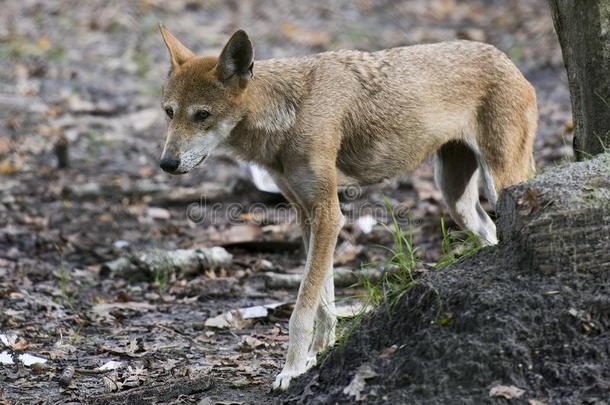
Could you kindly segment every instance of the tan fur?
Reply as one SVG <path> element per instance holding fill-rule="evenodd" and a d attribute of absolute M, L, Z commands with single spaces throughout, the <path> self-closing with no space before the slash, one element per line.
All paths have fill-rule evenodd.
<path fill-rule="evenodd" d="M 207 151 L 214 142 L 204 142 L 205 137 L 218 136 L 217 144 L 245 160 L 257 163 L 270 171 L 289 200 L 296 204 L 306 222 L 303 227 L 307 256 L 305 275 L 290 324 L 290 338 L 286 365 L 273 386 L 285 389 L 291 378 L 303 372 L 315 362 L 315 353 L 324 345 L 334 342 L 334 324 L 328 311 L 319 310 L 321 291 L 327 306 L 332 285 L 332 257 L 342 220 L 336 189 L 351 183 L 370 184 L 414 169 L 428 156 L 437 151 L 437 181 L 447 199 L 450 211 L 459 223 L 477 233 L 488 243 L 495 243 L 495 227 L 478 202 L 478 178 L 482 179 L 492 204 L 501 189 L 525 179 L 532 171 L 532 151 L 537 119 L 535 90 L 506 56 L 491 45 L 476 42 L 460 41 L 395 48 L 372 53 L 353 51 L 328 52 L 306 57 L 255 61 L 253 68 L 251 45 L 245 33 L 238 31 L 227 44 L 220 57 L 193 57 L 175 64 L 186 48 L 165 31 L 164 38 L 172 56 L 173 70 L 164 89 L 163 105 L 173 105 L 176 110 L 170 124 L 164 156 L 185 154 L 188 148 Z M 204 123 L 193 123 L 188 111 L 203 105 L 212 114 Z M 189 171 L 195 153 L 187 162 L 174 173 Z M 314 336 L 314 316 L 325 331 Z"/>

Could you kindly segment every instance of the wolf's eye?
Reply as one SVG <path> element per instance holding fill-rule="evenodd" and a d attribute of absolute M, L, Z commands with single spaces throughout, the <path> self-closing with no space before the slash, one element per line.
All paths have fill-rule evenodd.
<path fill-rule="evenodd" d="M 164 110 L 169 119 L 172 119 L 174 114 L 173 109 L 170 107 L 166 107 Z"/>
<path fill-rule="evenodd" d="M 203 110 L 198 110 L 193 116 L 193 120 L 196 122 L 204 122 L 210 115 L 211 114 L 207 111 Z"/>

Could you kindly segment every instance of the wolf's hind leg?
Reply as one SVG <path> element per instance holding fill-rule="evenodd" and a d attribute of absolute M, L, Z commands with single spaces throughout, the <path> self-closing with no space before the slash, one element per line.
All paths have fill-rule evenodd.
<path fill-rule="evenodd" d="M 435 155 L 435 180 L 448 206 L 449 212 L 458 225 L 477 234 L 484 244 L 491 245 L 497 244 L 496 228 L 494 223 L 482 207 L 479 200 L 479 178 L 481 169 L 475 153 L 464 143 L 460 141 L 450 141 L 439 148 Z"/>

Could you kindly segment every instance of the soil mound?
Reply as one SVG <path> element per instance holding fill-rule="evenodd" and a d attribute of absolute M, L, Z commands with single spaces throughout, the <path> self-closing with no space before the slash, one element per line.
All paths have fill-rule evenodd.
<path fill-rule="evenodd" d="M 610 397 L 610 155 L 606 154 L 591 161 L 571 164 L 545 173 L 528 182 L 504 191 L 498 206 L 498 225 L 502 243 L 499 247 L 485 249 L 476 256 L 442 270 L 428 272 L 412 290 L 393 308 L 381 307 L 365 319 L 360 327 L 330 353 L 320 366 L 296 381 L 279 400 L 284 403 L 389 403 L 462 404 L 509 403 L 552 404 L 609 404 Z"/>

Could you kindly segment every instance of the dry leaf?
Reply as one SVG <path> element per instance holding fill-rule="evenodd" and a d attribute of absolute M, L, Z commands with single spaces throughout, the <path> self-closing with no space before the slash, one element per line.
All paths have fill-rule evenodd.
<path fill-rule="evenodd" d="M 366 398 L 361 394 L 366 384 L 366 380 L 372 378 L 376 377 L 378 375 L 373 369 L 370 364 L 362 364 L 356 372 L 349 385 L 344 388 L 343 392 L 344 394 L 354 398 L 356 401 L 360 401 Z"/>
<path fill-rule="evenodd" d="M 370 233 L 373 229 L 373 228 L 377 223 L 377 221 L 373 216 L 369 215 L 363 215 L 357 219 L 356 223 L 359 229 L 365 234 L 366 234 Z"/>
<path fill-rule="evenodd" d="M 489 393 L 489 397 L 503 397 L 507 399 L 520 398 L 526 391 L 522 389 L 514 386 L 497 385 L 497 386 L 492 387 Z"/>
<path fill-rule="evenodd" d="M 258 339 L 251 336 L 243 336 L 241 341 L 238 347 L 238 350 L 242 352 L 250 352 L 254 350 L 262 348 L 266 346 L 266 343 Z"/>
<path fill-rule="evenodd" d="M 206 320 L 204 324 L 206 327 L 210 327 L 222 329 L 231 327 L 233 329 L 241 329 L 251 320 L 255 319 L 266 318 L 272 310 L 275 310 L 283 306 L 292 304 L 286 303 L 275 303 L 262 306 L 256 306 L 243 308 L 226 312 Z"/>
<path fill-rule="evenodd" d="M 529 215 L 533 212 L 539 209 L 542 205 L 542 193 L 534 188 L 528 187 L 524 193 L 518 201 L 519 205 L 520 205 L 526 209 L 526 214 Z"/>
<path fill-rule="evenodd" d="M 386 348 L 382 350 L 383 351 L 379 354 L 379 358 L 387 358 L 397 350 L 397 345 L 393 345 L 391 346 Z"/>
<path fill-rule="evenodd" d="M 154 308 L 156 307 L 148 303 L 140 302 L 122 302 L 118 303 L 103 303 L 97 304 L 92 307 L 91 311 L 94 316 L 106 321 L 111 322 L 115 319 L 111 312 L 118 311 L 126 311 L 143 312 L 156 309 Z"/>
<path fill-rule="evenodd" d="M 6 365 L 10 365 L 14 364 L 13 358 L 11 353 L 9 351 L 5 350 L 6 351 L 0 352 L 0 364 Z"/>
<path fill-rule="evenodd" d="M 107 362 L 103 365 L 95 369 L 101 371 L 111 370 L 115 370 L 123 367 L 123 363 L 118 361 L 114 361 L 112 360 Z"/>
<path fill-rule="evenodd" d="M 23 351 L 28 347 L 28 343 L 25 339 L 21 338 L 14 332 L 9 332 L 0 334 L 0 341 L 4 346 L 13 350 L 19 351 Z"/>
<path fill-rule="evenodd" d="M 0 163 L 0 174 L 2 174 L 6 175 L 15 173 L 21 170 L 22 166 L 22 164 L 21 159 L 20 159 L 16 157 L 15 158 L 11 158 L 3 159 Z"/>
<path fill-rule="evenodd" d="M 18 359 L 27 367 L 31 366 L 35 364 L 43 364 L 47 362 L 47 359 L 42 358 L 26 353 L 18 355 Z"/>
<path fill-rule="evenodd" d="M 170 219 L 171 217 L 171 212 L 168 210 L 163 208 L 157 207 L 148 207 L 146 210 L 146 214 L 149 218 L 158 219 Z"/>

